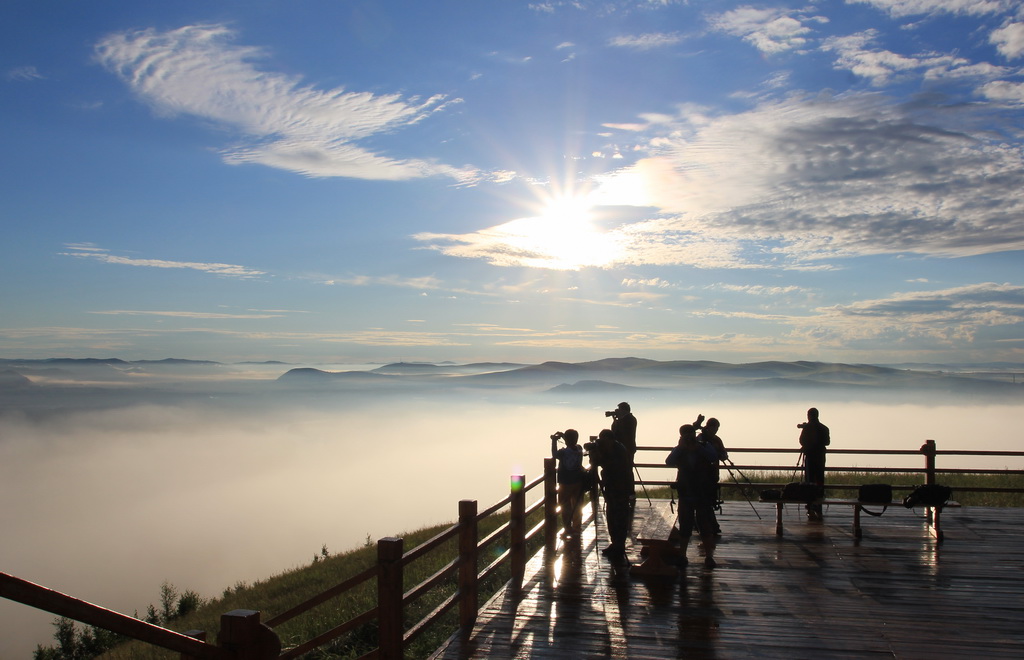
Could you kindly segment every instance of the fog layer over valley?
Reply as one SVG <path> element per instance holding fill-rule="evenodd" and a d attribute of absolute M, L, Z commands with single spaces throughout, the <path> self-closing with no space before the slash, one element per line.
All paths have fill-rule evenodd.
<path fill-rule="evenodd" d="M 576 427 L 584 439 L 609 425 L 603 413 L 628 400 L 639 421 L 638 444 L 669 447 L 677 441 L 677 427 L 701 413 L 721 419 L 721 436 L 728 447 L 793 447 L 807 407 L 815 405 L 832 430 L 833 448 L 918 448 L 926 438 L 936 440 L 940 449 L 1023 449 L 1017 429 L 1024 389 L 1010 366 L 922 371 L 808 363 L 767 363 L 755 366 L 622 360 L 578 365 L 406 365 L 311 368 L 280 364 L 0 362 L 0 530 L 0 570 L 131 615 L 158 601 L 162 581 L 212 597 L 240 582 L 252 582 L 310 562 L 325 544 L 332 553 L 431 524 L 454 520 L 459 499 L 477 499 L 483 508 L 508 494 L 508 475 L 539 476 L 553 431 Z M 50 644 L 52 615 L 0 599 L 0 658 L 28 658 L 37 643 Z M 647 470 L 644 479 L 671 479 L 669 471 Z M 640 462 L 662 462 L 660 451 L 641 455 Z M 978 466 L 1022 468 L 1001 459 Z M 906 459 L 906 467 L 921 467 L 917 456 Z M 786 454 L 765 461 L 795 462 Z"/>

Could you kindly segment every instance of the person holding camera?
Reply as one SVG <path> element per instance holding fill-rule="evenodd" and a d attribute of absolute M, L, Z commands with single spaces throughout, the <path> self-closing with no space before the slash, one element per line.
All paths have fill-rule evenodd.
<path fill-rule="evenodd" d="M 721 529 L 716 516 L 714 508 L 718 504 L 720 497 L 720 461 L 728 459 L 728 453 L 721 438 L 717 434 L 721 423 L 714 417 L 708 418 L 702 429 L 700 424 L 704 417 L 699 415 L 695 428 L 702 431 L 696 440 L 701 444 L 712 448 L 716 457 L 713 470 L 713 482 L 710 488 L 710 495 L 714 504 L 711 511 L 711 519 L 713 524 L 712 531 L 717 535 L 721 535 Z"/>
<path fill-rule="evenodd" d="M 583 449 L 579 444 L 579 433 L 574 429 L 568 429 L 564 432 L 557 432 L 551 436 L 551 456 L 557 460 L 557 477 L 558 491 L 557 495 L 563 523 L 563 531 L 561 536 L 564 540 L 579 539 L 581 528 L 582 513 L 581 509 L 584 477 L 583 456 Z M 558 448 L 559 440 L 564 442 L 564 447 Z"/>
<path fill-rule="evenodd" d="M 615 410 L 605 412 L 605 416 L 613 418 L 611 430 L 615 435 L 616 440 L 622 444 L 632 455 L 636 453 L 637 447 L 636 435 L 637 425 L 637 420 L 631 412 L 631 408 L 629 402 L 620 402 Z"/>
<path fill-rule="evenodd" d="M 825 480 L 825 466 L 826 448 L 830 443 L 829 428 L 819 421 L 819 411 L 813 407 L 807 410 L 807 422 L 796 424 L 801 431 L 799 440 L 804 467 L 804 481 L 819 486 L 823 492 Z M 806 508 L 808 518 L 812 520 L 822 520 L 822 508 L 820 504 L 813 504 L 809 503 Z"/>
<path fill-rule="evenodd" d="M 588 444 L 590 459 L 595 468 L 600 467 L 600 484 L 605 501 L 607 525 L 611 544 L 603 550 L 602 554 L 614 561 L 626 560 L 625 544 L 632 515 L 631 498 L 633 486 L 631 467 L 632 463 L 630 452 L 616 439 L 615 433 L 609 429 L 604 429 L 599 434 L 596 442 Z"/>
<path fill-rule="evenodd" d="M 688 563 L 686 553 L 696 522 L 705 550 L 704 567 L 714 568 L 717 564 L 714 558 L 716 543 L 713 518 L 714 494 L 715 483 L 714 478 L 719 456 L 711 444 L 698 442 L 696 434 L 701 418 L 694 424 L 686 424 L 680 427 L 678 444 L 666 458 L 666 464 L 677 469 L 677 475 L 674 487 L 679 495 L 678 522 L 681 539 L 681 556 L 678 563 L 683 567 Z"/>
<path fill-rule="evenodd" d="M 605 411 L 605 416 L 613 418 L 611 429 L 617 441 L 624 446 L 629 453 L 630 493 L 630 500 L 635 502 L 635 456 L 637 449 L 636 433 L 637 427 L 637 420 L 631 412 L 630 404 L 622 401 L 614 411 Z"/>

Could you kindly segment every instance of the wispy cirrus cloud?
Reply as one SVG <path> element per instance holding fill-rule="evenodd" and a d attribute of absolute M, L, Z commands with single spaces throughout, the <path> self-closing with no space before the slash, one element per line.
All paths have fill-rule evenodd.
<path fill-rule="evenodd" d="M 953 347 L 968 351 L 982 343 L 1000 341 L 992 338 L 982 340 L 979 335 L 983 329 L 1012 329 L 1024 326 L 1024 286 L 988 282 L 936 290 L 896 292 L 887 297 L 864 300 L 814 309 L 808 314 L 762 313 L 744 310 L 732 312 L 713 309 L 694 312 L 698 316 L 718 316 L 740 321 L 754 321 L 776 325 L 787 340 L 797 343 L 813 342 L 819 347 L 840 350 L 865 350 L 877 352 L 884 346 L 886 350 L 915 349 L 948 350 Z"/>
<path fill-rule="evenodd" d="M 31 81 L 45 79 L 35 66 L 21 66 L 12 68 L 7 70 L 4 76 L 8 81 Z"/>
<path fill-rule="evenodd" d="M 176 311 L 134 310 L 97 310 L 88 313 L 99 315 L 124 316 L 151 316 L 192 319 L 237 320 L 252 320 L 276 318 L 283 318 L 285 314 L 275 313 L 255 313 L 237 314 L 210 312 Z"/>
<path fill-rule="evenodd" d="M 623 35 L 614 37 L 607 42 L 612 46 L 632 49 L 637 50 L 651 50 L 676 45 L 684 41 L 686 37 L 682 34 L 677 32 L 669 33 L 649 33 L 634 35 Z"/>
<path fill-rule="evenodd" d="M 346 177 L 363 179 L 402 180 L 442 175 L 469 184 L 482 176 L 475 170 L 450 166 L 422 159 L 389 157 L 359 145 L 361 140 L 414 125 L 458 101 L 439 94 L 426 99 L 348 91 L 342 88 L 319 90 L 292 76 L 263 70 L 255 64 L 266 56 L 258 47 L 234 45 L 234 32 L 221 24 L 187 26 L 167 31 L 149 29 L 111 34 L 98 43 L 95 50 L 98 61 L 116 74 L 157 113 L 169 117 L 185 114 L 211 120 L 244 136 L 241 143 L 224 151 L 227 163 L 255 163 L 317 177 Z"/>
<path fill-rule="evenodd" d="M 648 349 L 704 351 L 725 348 L 736 353 L 755 352 L 762 357 L 812 343 L 821 351 L 866 352 L 877 357 L 880 350 L 893 352 L 893 360 L 902 349 L 948 351 L 952 346 L 966 353 L 1003 340 L 996 337 L 981 338 L 982 329 L 1011 331 L 1024 325 L 1024 285 L 986 283 L 922 291 L 897 292 L 887 297 L 817 308 L 806 314 L 769 313 L 746 310 L 701 309 L 690 312 L 694 318 L 726 318 L 737 330 L 723 334 L 695 332 L 644 331 L 601 324 L 587 329 L 567 328 L 508 327 L 489 323 L 458 323 L 441 330 L 374 327 L 326 332 L 211 327 L 161 327 L 105 329 L 58 327 L 0 329 L 0 337 L 15 346 L 43 344 L 54 347 L 86 341 L 93 346 L 113 349 L 136 345 L 140 338 L 154 342 L 173 341 L 176 336 L 206 335 L 228 339 L 275 343 L 316 342 L 361 346 L 448 347 L 472 346 L 484 342 L 495 346 L 549 348 L 582 347 L 601 352 Z M 111 309 L 110 314 L 170 316 L 189 320 L 246 320 L 249 315 L 194 312 L 145 312 Z M 778 327 L 778 334 L 750 334 L 739 324 L 749 322 Z M 791 293 L 782 286 L 779 291 L 758 292 L 758 296 Z"/>
<path fill-rule="evenodd" d="M 904 17 L 914 15 L 947 14 L 982 15 L 998 13 L 1012 9 L 1017 0 L 845 0 L 850 4 L 865 4 L 873 6 L 888 13 L 894 17 Z"/>
<path fill-rule="evenodd" d="M 888 298 L 861 301 L 818 309 L 818 314 L 796 324 L 795 336 L 814 339 L 840 347 L 877 347 L 882 340 L 895 348 L 903 345 L 916 348 L 931 347 L 936 349 L 967 348 L 978 340 L 980 331 L 986 328 L 1018 327 L 1024 324 L 1024 287 L 1010 284 L 998 284 L 989 282 L 940 290 L 897 293 Z"/>
<path fill-rule="evenodd" d="M 90 244 L 65 244 L 66 251 L 58 254 L 68 256 L 86 259 L 91 259 L 110 264 L 152 268 L 194 270 L 226 277 L 253 278 L 266 275 L 266 272 L 243 266 L 232 264 L 218 263 L 188 262 L 128 257 L 111 254 L 109 250 Z"/>
<path fill-rule="evenodd" d="M 740 285 L 718 284 L 708 288 L 720 289 L 727 291 L 741 293 L 758 296 L 775 296 L 806 292 L 805 288 L 797 286 L 778 286 L 756 285 Z"/>

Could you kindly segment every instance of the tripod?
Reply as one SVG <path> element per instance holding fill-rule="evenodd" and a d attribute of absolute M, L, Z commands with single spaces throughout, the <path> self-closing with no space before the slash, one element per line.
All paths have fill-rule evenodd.
<path fill-rule="evenodd" d="M 752 502 L 747 492 L 747 487 L 753 488 L 753 485 L 747 477 L 743 473 L 729 458 L 724 459 L 726 465 L 726 469 L 744 497 L 759 520 L 761 520 L 760 516 Z M 746 486 L 738 481 L 734 473 L 734 470 L 745 480 Z"/>

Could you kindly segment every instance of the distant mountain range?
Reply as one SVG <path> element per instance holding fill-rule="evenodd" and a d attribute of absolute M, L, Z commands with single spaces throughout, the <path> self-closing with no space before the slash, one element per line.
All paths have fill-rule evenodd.
<path fill-rule="evenodd" d="M 0 359 L 0 389 L 8 392 L 87 383 L 98 388 L 106 383 L 150 384 L 157 375 L 167 382 L 180 378 L 227 377 L 299 392 L 344 390 L 371 393 L 422 391 L 438 393 L 477 390 L 548 392 L 560 396 L 621 392 L 668 394 L 682 390 L 732 394 L 802 393 L 875 395 L 891 392 L 980 397 L 1018 397 L 1024 394 L 1024 364 L 888 365 L 852 364 L 805 361 L 770 361 L 743 363 L 680 360 L 668 361 L 626 357 L 572 363 L 553 361 L 536 364 L 498 362 L 460 363 L 398 362 L 374 368 L 332 371 L 306 366 L 289 368 L 271 381 L 275 368 L 286 369 L 289 365 L 279 362 L 222 363 L 208 360 L 169 359 L 128 361 L 116 358 Z"/>
<path fill-rule="evenodd" d="M 629 389 L 666 390 L 724 388 L 754 391 L 806 389 L 907 389 L 950 393 L 967 392 L 996 395 L 1024 393 L 1024 364 L 1021 368 L 1020 384 L 1015 373 L 1002 364 L 998 369 L 988 366 L 978 371 L 922 370 L 872 365 L 797 361 L 793 362 L 773 361 L 736 364 L 710 361 L 661 361 L 639 358 L 608 358 L 600 360 L 576 363 L 553 362 L 531 365 L 492 363 L 445 365 L 406 363 L 387 365 L 368 372 L 332 372 L 309 368 L 291 369 L 278 379 L 282 384 L 310 387 L 356 382 L 379 385 L 444 383 L 446 387 L 507 388 L 541 389 L 566 394 Z"/>

